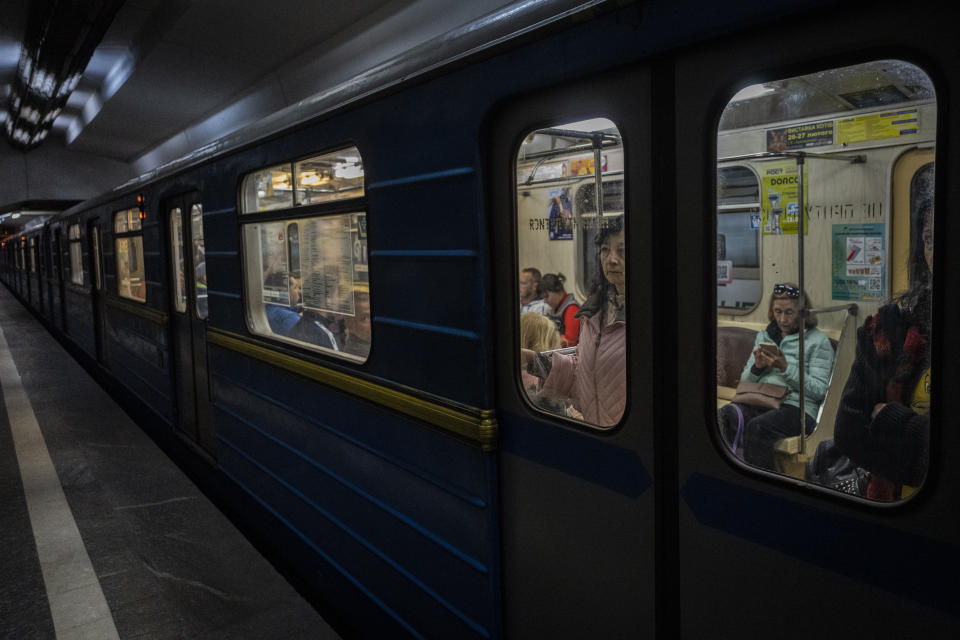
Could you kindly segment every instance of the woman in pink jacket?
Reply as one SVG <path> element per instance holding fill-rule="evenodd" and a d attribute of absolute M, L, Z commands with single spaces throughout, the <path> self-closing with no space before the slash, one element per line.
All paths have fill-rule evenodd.
<path fill-rule="evenodd" d="M 625 246 L 622 216 L 600 219 L 603 226 L 597 236 L 599 275 L 590 295 L 576 316 L 582 320 L 577 354 L 538 354 L 529 350 L 521 350 L 521 361 L 530 373 L 545 379 L 539 395 L 558 399 L 572 398 L 572 406 L 567 409 L 567 415 L 601 427 L 612 427 L 620 421 L 624 411 L 626 400 Z"/>

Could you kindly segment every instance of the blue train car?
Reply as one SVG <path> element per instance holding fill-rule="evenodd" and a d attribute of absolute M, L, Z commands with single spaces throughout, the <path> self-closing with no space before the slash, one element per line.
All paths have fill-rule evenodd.
<path fill-rule="evenodd" d="M 953 637 L 960 619 L 955 572 L 960 566 L 960 477 L 952 460 L 960 441 L 945 401 L 957 381 L 958 339 L 948 328 L 960 290 L 956 223 L 943 212 L 936 221 L 935 265 L 932 212 L 957 210 L 960 192 L 948 177 L 960 147 L 953 97 L 960 91 L 960 51 L 945 14 L 932 6 L 814 2 L 726 6 L 692 2 L 587 2 L 576 11 L 550 14 L 550 3 L 529 2 L 495 14 L 200 152 L 69 210 L 0 249 L 3 282 L 23 300 L 347 637 L 482 638 L 819 636 Z M 926 346 L 910 379 L 910 410 L 927 447 L 914 483 L 850 457 L 864 483 L 886 481 L 889 492 L 846 491 L 810 476 L 820 444 L 841 441 L 848 383 L 862 358 L 856 330 L 913 282 L 925 245 L 928 252 L 920 333 Z M 773 308 L 803 295 L 825 338 L 823 381 L 808 360 L 815 334 L 799 345 L 799 425 L 771 441 L 766 463 L 743 454 L 723 429 L 724 407 L 737 404 L 733 387 L 759 362 L 751 347 L 774 328 Z M 567 343 L 526 343 L 518 275 L 561 274 L 581 313 Z M 511 12 L 546 12 L 537 28 L 510 31 Z M 792 192 L 775 180 L 790 175 Z"/>

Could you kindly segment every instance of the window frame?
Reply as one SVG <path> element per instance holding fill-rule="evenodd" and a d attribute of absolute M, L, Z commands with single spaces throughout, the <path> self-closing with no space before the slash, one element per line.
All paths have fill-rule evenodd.
<path fill-rule="evenodd" d="M 114 211 L 111 216 L 114 247 L 114 261 L 117 296 L 129 300 L 143 304 L 147 302 L 145 263 L 143 252 L 143 222 L 139 215 L 139 209 L 134 207 Z M 122 239 L 132 241 L 137 239 L 140 241 L 139 246 L 139 259 L 143 269 L 144 287 L 144 295 L 142 299 L 138 297 L 121 293 L 121 283 L 119 259 L 119 244 Z M 127 215 L 126 225 L 127 229 L 119 232 L 117 223 L 120 215 Z M 138 223 L 135 229 L 129 229 L 131 219 Z M 129 216 L 132 212 L 136 216 Z"/>
<path fill-rule="evenodd" d="M 554 117 L 548 122 L 522 128 L 523 134 L 516 137 L 511 149 L 511 162 L 509 168 L 511 179 L 509 183 L 512 227 L 509 232 L 513 239 L 512 263 L 516 274 L 530 265 L 521 262 L 521 251 L 518 233 L 520 222 L 519 196 L 521 187 L 518 176 L 519 154 L 525 140 L 535 132 L 557 128 L 561 128 L 578 122 L 603 119 L 611 122 L 619 135 L 623 169 L 600 172 L 601 184 L 616 181 L 622 182 L 621 200 L 623 209 L 609 215 L 623 218 L 623 233 L 626 239 L 630 238 L 632 224 L 628 220 L 630 197 L 627 140 L 624 134 L 625 128 L 613 114 L 600 110 L 578 117 Z M 626 398 L 623 412 L 613 425 L 602 425 L 547 410 L 535 405 L 523 385 L 521 373 L 519 348 L 513 357 L 514 382 L 522 402 L 539 417 L 575 427 L 583 432 L 603 435 L 615 433 L 623 426 L 630 412 L 630 363 L 632 356 L 630 352 L 630 328 L 631 310 L 628 304 L 626 311 L 625 358 L 624 367 Z M 585 245 L 585 234 L 581 231 L 575 234 L 572 249 L 575 261 L 579 261 Z M 568 282 L 570 286 L 568 292 L 584 296 L 579 301 L 582 306 L 589 291 L 581 292 L 579 274 L 575 274 Z M 515 330 L 518 341 L 520 336 L 520 322 L 519 305 L 515 299 L 513 306 Z M 630 267 L 625 270 L 625 289 L 629 290 L 631 286 Z M 632 253 L 628 242 L 625 254 L 625 263 L 629 266 Z M 571 193 L 574 202 L 585 183 Z M 598 219 L 595 210 L 587 214 L 591 219 Z M 601 197 L 606 201 L 604 190 L 601 185 Z M 608 217 L 605 209 L 602 217 Z"/>
<path fill-rule="evenodd" d="M 934 91 L 934 97 L 929 100 L 923 98 L 885 105 L 871 105 L 851 108 L 849 118 L 868 116 L 899 109 L 922 109 L 932 103 L 936 118 L 931 140 L 905 141 L 899 143 L 880 138 L 854 142 L 849 150 L 838 140 L 829 146 L 844 147 L 820 152 L 824 155 L 839 154 L 843 156 L 852 156 L 890 147 L 901 147 L 900 151 L 885 160 L 888 164 L 877 189 L 887 195 L 883 226 L 884 255 L 889 271 L 885 274 L 881 300 L 863 299 L 878 303 L 878 308 L 890 303 L 896 299 L 897 293 L 893 287 L 893 255 L 892 240 L 894 220 L 893 174 L 901 157 L 909 151 L 931 147 L 937 152 L 943 141 L 939 129 L 944 108 L 942 88 L 937 86 L 936 76 L 924 62 L 905 55 L 892 54 L 887 56 L 872 56 L 836 65 L 811 65 L 802 73 L 783 75 L 771 70 L 767 79 L 748 83 L 755 84 L 780 82 L 800 79 L 810 75 L 888 61 L 901 62 L 912 66 L 926 76 Z M 721 433 L 722 427 L 712 411 L 708 425 L 714 446 L 720 452 L 720 457 L 747 473 L 753 478 L 765 482 L 774 482 L 781 486 L 794 486 L 806 491 L 814 490 L 820 496 L 839 501 L 846 505 L 865 505 L 870 509 L 902 509 L 926 495 L 932 483 L 931 477 L 933 450 L 931 450 L 923 482 L 890 501 L 886 501 L 848 493 L 843 490 L 790 474 L 786 471 L 773 470 L 751 464 L 732 454 Z M 707 131 L 712 136 L 713 150 L 706 160 L 713 163 L 711 201 L 714 223 L 712 245 L 716 253 L 718 231 L 716 222 L 720 215 L 717 173 L 721 165 L 717 165 L 718 155 L 717 140 L 721 131 L 720 127 L 723 111 L 733 102 L 732 97 L 745 86 L 740 83 L 721 95 Z M 789 123 L 811 124 L 819 120 L 830 120 L 839 121 L 845 117 L 839 110 L 820 114 L 810 114 L 785 120 L 759 121 L 749 127 L 740 126 L 727 130 L 736 132 L 756 128 L 785 127 Z M 824 424 L 823 412 L 829 398 L 829 392 L 822 402 L 816 417 L 816 424 L 807 437 L 806 451 L 812 463 L 816 445 L 811 449 L 810 439 Z M 854 327 L 845 338 L 856 344 L 857 334 L 866 319 L 874 315 L 876 311 L 865 312 L 861 307 L 859 314 L 851 313 Z M 755 307 L 739 313 L 733 308 L 719 307 L 717 298 L 714 294 L 712 309 L 718 316 L 748 315 L 763 307 L 763 298 Z M 763 228 L 761 225 L 759 254 L 761 275 L 761 290 L 767 296 L 767 287 L 771 287 L 774 280 L 769 283 L 764 282 Z M 838 311 L 842 305 L 837 302 L 850 302 L 828 296 L 824 311 Z M 711 340 L 714 356 L 713 364 L 715 372 L 719 357 L 718 343 L 715 330 Z M 841 364 L 838 344 L 828 386 L 839 372 L 836 368 Z M 931 311 L 930 343 L 936 345 L 938 335 L 934 330 L 936 320 Z M 818 155 L 815 147 L 810 152 L 800 170 L 806 175 L 809 162 Z M 942 186 L 937 186 L 931 196 L 934 203 L 943 199 Z M 927 363 L 927 373 L 934 373 L 935 345 Z M 814 199 L 806 194 L 806 190 L 813 182 L 804 184 L 805 189 L 806 207 L 810 206 Z M 935 305 L 937 285 L 935 276 L 930 286 Z M 811 261 L 806 248 L 799 262 L 805 264 Z M 927 414 L 930 418 L 930 429 L 934 428 L 932 402 Z M 759 176 L 761 207 L 763 200 L 763 183 Z M 841 323 L 841 339 L 847 332 L 846 325 Z M 846 388 L 844 384 L 837 392 L 841 397 Z M 812 225 L 814 218 L 810 213 L 806 219 Z M 711 381 L 711 388 L 716 389 L 716 383 Z M 726 166 L 740 166 L 735 162 Z M 806 288 L 811 286 L 808 280 Z"/>
<path fill-rule="evenodd" d="M 84 286 L 83 261 L 82 256 L 81 233 L 79 221 L 76 221 L 69 224 L 68 229 L 68 250 L 70 257 L 70 282 L 80 286 Z M 75 268 L 79 265 L 79 269 Z"/>
<path fill-rule="evenodd" d="M 759 197 L 762 189 L 760 178 L 755 168 L 749 164 L 737 163 L 732 163 L 722 167 L 718 166 L 717 171 L 727 168 L 744 168 L 752 174 L 756 182 L 758 197 L 756 204 L 726 205 L 732 207 L 737 206 L 735 210 L 721 212 L 720 207 L 719 193 L 716 196 L 716 205 L 715 212 L 719 228 L 719 219 L 722 214 L 750 212 L 755 207 L 758 214 L 762 209 Z M 718 313 L 734 316 L 748 315 L 756 310 L 762 300 L 762 294 L 764 290 L 763 267 L 763 237 L 762 228 L 757 231 L 757 255 L 761 298 L 753 307 L 716 307 Z M 731 276 L 733 271 L 732 267 Z"/>
<path fill-rule="evenodd" d="M 253 317 L 254 309 L 252 304 L 254 296 L 250 289 L 250 280 L 257 275 L 249 272 L 251 262 L 247 255 L 247 226 L 254 224 L 285 223 L 284 231 L 288 233 L 289 225 L 296 223 L 300 233 L 300 223 L 306 220 L 329 218 L 359 214 L 365 221 L 369 238 L 369 211 L 367 199 L 368 186 L 367 169 L 363 154 L 355 141 L 347 140 L 342 144 L 282 162 L 273 162 L 241 174 L 237 184 L 237 204 L 243 288 L 244 321 L 248 332 L 253 336 L 300 348 L 313 354 L 329 356 L 359 365 L 363 365 L 368 362 L 373 351 L 373 316 L 370 312 L 370 348 L 364 357 L 294 339 L 271 331 L 265 332 L 257 328 Z M 362 194 L 352 198 L 335 199 L 318 203 L 296 204 L 296 176 L 294 170 L 298 163 L 350 149 L 356 150 L 363 172 Z M 262 211 L 245 210 L 245 191 L 248 178 L 261 171 L 285 166 L 290 168 L 295 204 L 284 208 L 274 208 Z M 369 242 L 366 257 L 368 267 L 367 278 L 367 297 L 371 299 L 369 260 Z M 290 249 L 289 238 L 284 243 L 288 261 Z M 288 272 L 292 270 L 288 262 Z M 257 304 L 264 306 L 262 300 Z"/>

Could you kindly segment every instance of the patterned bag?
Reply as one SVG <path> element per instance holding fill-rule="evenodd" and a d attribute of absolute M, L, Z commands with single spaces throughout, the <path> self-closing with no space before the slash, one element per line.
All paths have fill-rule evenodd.
<path fill-rule="evenodd" d="M 805 480 L 856 496 L 866 497 L 868 484 L 871 476 L 868 471 L 858 466 L 842 452 L 832 439 L 820 442 L 812 459 L 807 463 L 805 471 Z"/>

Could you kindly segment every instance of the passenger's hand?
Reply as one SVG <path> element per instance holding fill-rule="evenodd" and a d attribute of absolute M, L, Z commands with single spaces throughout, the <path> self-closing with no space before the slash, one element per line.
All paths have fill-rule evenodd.
<path fill-rule="evenodd" d="M 537 355 L 535 351 L 528 349 L 521 348 L 520 352 L 521 366 L 524 370 L 533 362 Z"/>
<path fill-rule="evenodd" d="M 753 354 L 754 358 L 754 364 L 758 369 L 762 369 L 767 367 L 772 364 L 773 360 L 766 352 L 759 348 L 754 350 Z"/>
<path fill-rule="evenodd" d="M 782 351 L 777 353 L 777 357 L 771 359 L 771 366 L 772 366 L 780 371 L 784 373 L 787 367 L 787 362 L 785 356 Z"/>
<path fill-rule="evenodd" d="M 880 412 L 885 407 L 887 403 L 876 403 L 871 414 L 871 419 L 875 419 Z"/>

